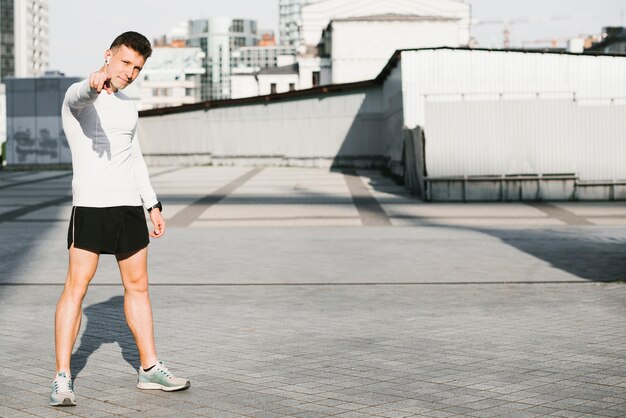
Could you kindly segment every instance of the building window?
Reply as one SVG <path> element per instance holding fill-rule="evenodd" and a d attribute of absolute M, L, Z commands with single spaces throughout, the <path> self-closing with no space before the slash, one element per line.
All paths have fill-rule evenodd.
<path fill-rule="evenodd" d="M 246 42 L 246 38 L 244 37 L 233 37 L 235 38 L 231 38 L 232 42 L 233 43 L 235 47 L 240 47 L 245 46 Z"/>
<path fill-rule="evenodd" d="M 156 88 L 152 89 L 152 96 L 157 97 L 168 97 L 171 95 L 170 90 L 169 88 Z"/>
<path fill-rule="evenodd" d="M 270 86 L 270 94 L 276 94 L 277 92 L 277 87 L 276 83 L 271 83 Z"/>
<path fill-rule="evenodd" d="M 295 83 L 289 83 L 289 91 L 294 91 L 295 89 Z"/>
<path fill-rule="evenodd" d="M 320 73 L 319 71 L 316 71 L 312 72 L 312 83 L 313 87 L 319 86 L 320 84 Z"/>
<path fill-rule="evenodd" d="M 240 33 L 244 32 L 244 21 L 240 19 L 234 19 L 230 28 L 230 32 L 235 32 Z"/>

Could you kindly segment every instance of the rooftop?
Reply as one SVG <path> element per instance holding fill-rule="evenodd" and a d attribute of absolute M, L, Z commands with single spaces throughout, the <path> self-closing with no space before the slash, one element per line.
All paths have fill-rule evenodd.
<path fill-rule="evenodd" d="M 461 18 L 454 18 L 438 16 L 428 16 L 405 14 L 398 14 L 391 13 L 387 14 L 383 14 L 364 16 L 359 16 L 333 19 L 332 22 L 336 22 L 375 21 L 409 21 L 413 22 L 434 21 L 457 21 Z"/>
<path fill-rule="evenodd" d="M 140 116 L 158 116 L 166 114 L 177 113 L 199 110 L 207 110 L 212 108 L 254 103 L 262 103 L 270 101 L 287 100 L 300 97 L 309 97 L 315 95 L 358 89 L 369 88 L 382 84 L 401 59 L 402 52 L 409 51 L 428 51 L 447 50 L 470 51 L 479 51 L 497 53 L 549 54 L 584 56 L 613 56 L 623 58 L 624 54 L 609 54 L 595 51 L 587 52 L 583 54 L 545 49 L 495 49 L 460 47 L 433 47 L 429 48 L 401 49 L 395 52 L 375 79 L 341 84 L 334 84 L 315 87 L 308 89 L 298 90 L 282 93 L 238 99 L 231 99 L 201 102 L 177 107 L 153 109 L 140 112 Z"/>
<path fill-rule="evenodd" d="M 623 282 L 626 263 L 623 253 L 626 231 L 626 202 L 501 203 L 487 204 L 423 204 L 380 173 L 369 171 L 348 172 L 280 167 L 213 167 L 151 167 L 151 181 L 162 199 L 168 228 L 164 237 L 150 244 L 150 288 L 159 351 L 171 371 L 192 380 L 191 390 L 173 393 L 134 390 L 139 356 L 123 314 L 123 291 L 114 257 L 104 255 L 84 301 L 84 319 L 71 365 L 80 404 L 71 410 L 72 416 L 320 416 L 583 416 L 623 416 L 626 409 L 625 324 L 626 286 Z M 54 364 L 52 314 L 63 287 L 67 265 L 66 235 L 71 209 L 71 172 L 0 172 L 0 319 L 0 351 L 9 385 L 0 392 L 0 416 L 57 416 L 63 412 L 46 405 Z M 594 223 L 581 227 L 575 223 L 582 217 Z"/>
<path fill-rule="evenodd" d="M 297 63 L 289 65 L 276 67 L 263 68 L 256 73 L 262 75 L 267 75 L 271 74 L 276 75 L 285 74 L 283 75 L 294 74 L 298 74 L 299 70 L 298 67 L 299 67 Z"/>

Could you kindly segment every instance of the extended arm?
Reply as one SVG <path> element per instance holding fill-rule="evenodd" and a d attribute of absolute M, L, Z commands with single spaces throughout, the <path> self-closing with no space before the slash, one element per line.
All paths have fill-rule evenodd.
<path fill-rule="evenodd" d="M 80 109 L 94 103 L 101 91 L 105 90 L 110 94 L 113 92 L 110 84 L 110 76 L 102 69 L 90 74 L 89 79 L 73 84 L 68 90 L 66 94 L 66 100 L 70 107 L 74 109 Z"/>
<path fill-rule="evenodd" d="M 98 96 L 98 92 L 90 87 L 89 80 L 84 80 L 70 86 L 65 95 L 65 100 L 69 106 L 73 109 L 81 109 L 89 105 L 94 103 Z"/>

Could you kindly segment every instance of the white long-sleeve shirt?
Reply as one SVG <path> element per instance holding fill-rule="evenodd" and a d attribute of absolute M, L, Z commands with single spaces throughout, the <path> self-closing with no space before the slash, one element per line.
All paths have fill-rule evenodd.
<path fill-rule="evenodd" d="M 89 87 L 88 80 L 72 84 L 66 93 L 62 109 L 62 117 L 63 127 L 72 153 L 73 173 L 73 206 L 101 207 L 124 206 L 139 206 L 143 204 L 148 209 L 157 203 L 157 197 L 150 183 L 148 172 L 138 141 L 137 130 L 138 112 L 133 102 L 119 90 L 115 93 L 109 94 L 104 90 L 99 94 Z"/>

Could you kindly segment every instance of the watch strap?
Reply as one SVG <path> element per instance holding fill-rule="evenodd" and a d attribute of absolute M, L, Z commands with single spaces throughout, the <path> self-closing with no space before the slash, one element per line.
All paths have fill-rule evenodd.
<path fill-rule="evenodd" d="M 161 213 L 162 211 L 162 203 L 159 201 L 157 201 L 157 203 L 151 207 L 147 209 L 149 213 L 150 212 L 157 207 Z"/>

